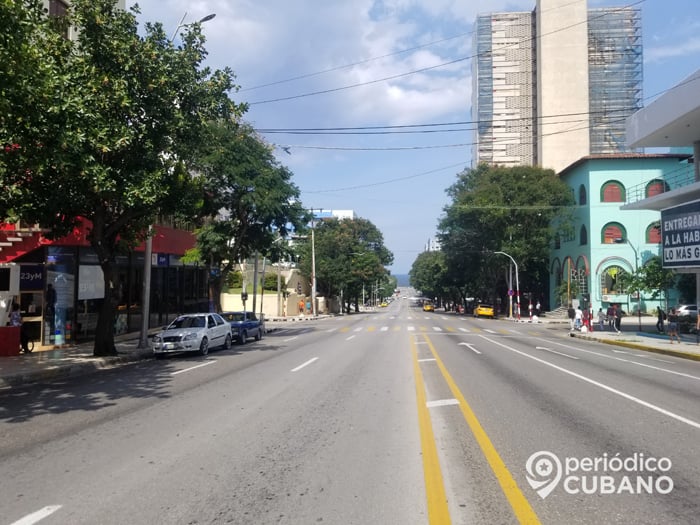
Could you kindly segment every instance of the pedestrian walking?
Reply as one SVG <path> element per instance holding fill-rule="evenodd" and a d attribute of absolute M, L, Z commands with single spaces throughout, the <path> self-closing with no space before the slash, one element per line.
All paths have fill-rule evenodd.
<path fill-rule="evenodd" d="M 601 331 L 604 331 L 604 325 L 607 318 L 607 314 L 603 312 L 602 307 L 598 309 L 597 317 Z"/>
<path fill-rule="evenodd" d="M 572 305 L 570 303 L 567 311 L 567 315 L 569 319 L 570 325 L 570 331 L 573 331 L 575 327 L 575 310 Z"/>
<path fill-rule="evenodd" d="M 606 317 L 608 325 L 612 330 L 614 327 L 614 318 L 615 320 L 614 311 L 614 307 L 613 305 L 609 305 L 606 312 Z"/>
<path fill-rule="evenodd" d="M 659 307 L 661 306 L 657 306 L 657 321 L 656 326 L 657 330 L 660 334 L 664 332 L 664 321 L 666 321 L 667 317 L 667 315 L 664 310 Z"/>
<path fill-rule="evenodd" d="M 621 332 L 620 327 L 621 329 L 621 324 L 622 312 L 621 307 L 620 309 L 617 304 L 613 305 L 613 316 L 614 328 L 619 335 Z"/>
<path fill-rule="evenodd" d="M 667 332 L 669 336 L 670 340 L 670 344 L 673 344 L 674 335 L 680 345 L 681 341 L 678 332 L 679 327 L 678 322 L 678 315 L 673 307 L 668 314 L 668 323 Z"/>
<path fill-rule="evenodd" d="M 580 307 L 581 306 L 577 306 L 575 310 L 575 328 L 576 330 L 580 330 L 582 325 L 583 317 L 583 312 Z"/>

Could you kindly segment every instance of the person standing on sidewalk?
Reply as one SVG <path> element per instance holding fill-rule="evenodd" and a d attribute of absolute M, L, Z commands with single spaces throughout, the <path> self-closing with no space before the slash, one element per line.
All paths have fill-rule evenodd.
<path fill-rule="evenodd" d="M 582 326 L 583 318 L 583 312 L 580 307 L 581 306 L 577 306 L 575 310 L 575 328 L 576 330 L 580 330 Z"/>
<path fill-rule="evenodd" d="M 607 317 L 606 313 L 603 312 L 602 307 L 600 307 L 598 313 L 597 312 L 597 317 L 601 331 L 604 331 L 604 327 L 605 321 Z"/>
<path fill-rule="evenodd" d="M 567 315 L 570 323 L 570 331 L 573 331 L 575 326 L 575 310 L 572 305 L 570 303 L 567 311 Z"/>
<path fill-rule="evenodd" d="M 30 351 L 28 347 L 28 336 L 26 331 L 26 327 L 23 325 L 19 304 L 14 303 L 12 307 L 12 311 L 10 317 L 10 324 L 11 326 L 19 328 L 20 332 L 20 341 L 21 347 L 24 353 L 29 353 Z"/>
<path fill-rule="evenodd" d="M 667 332 L 669 336 L 670 340 L 670 344 L 673 344 L 673 340 L 674 336 L 675 336 L 679 344 L 682 344 L 678 332 L 678 315 L 673 307 L 668 314 L 668 325 Z"/>

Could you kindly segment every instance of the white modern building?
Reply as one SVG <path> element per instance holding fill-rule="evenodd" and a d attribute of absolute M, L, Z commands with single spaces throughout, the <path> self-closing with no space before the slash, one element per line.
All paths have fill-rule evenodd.
<path fill-rule="evenodd" d="M 483 162 L 508 166 L 537 165 L 559 171 L 586 155 L 612 154 L 632 151 L 625 141 L 625 119 L 641 107 L 642 79 L 641 10 L 627 7 L 588 9 L 586 0 L 537 0 L 535 9 L 530 12 L 491 13 L 479 15 L 475 23 L 473 72 L 472 117 L 476 125 L 472 159 L 475 164 Z"/>

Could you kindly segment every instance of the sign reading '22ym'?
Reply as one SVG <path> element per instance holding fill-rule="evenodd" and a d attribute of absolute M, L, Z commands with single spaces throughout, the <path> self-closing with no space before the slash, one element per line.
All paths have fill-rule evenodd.
<path fill-rule="evenodd" d="M 661 211 L 661 229 L 663 245 L 663 267 L 700 267 L 700 201 L 690 203 Z"/>

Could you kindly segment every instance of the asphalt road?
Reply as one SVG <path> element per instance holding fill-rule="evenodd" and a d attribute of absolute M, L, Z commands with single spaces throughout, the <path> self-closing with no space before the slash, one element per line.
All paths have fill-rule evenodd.
<path fill-rule="evenodd" d="M 312 524 L 552 523 L 697 523 L 700 501 L 700 363 L 566 338 L 567 329 L 422 312 L 400 299 L 379 312 L 295 324 L 253 343 L 201 357 L 177 356 L 0 394 L 0 524 Z"/>

